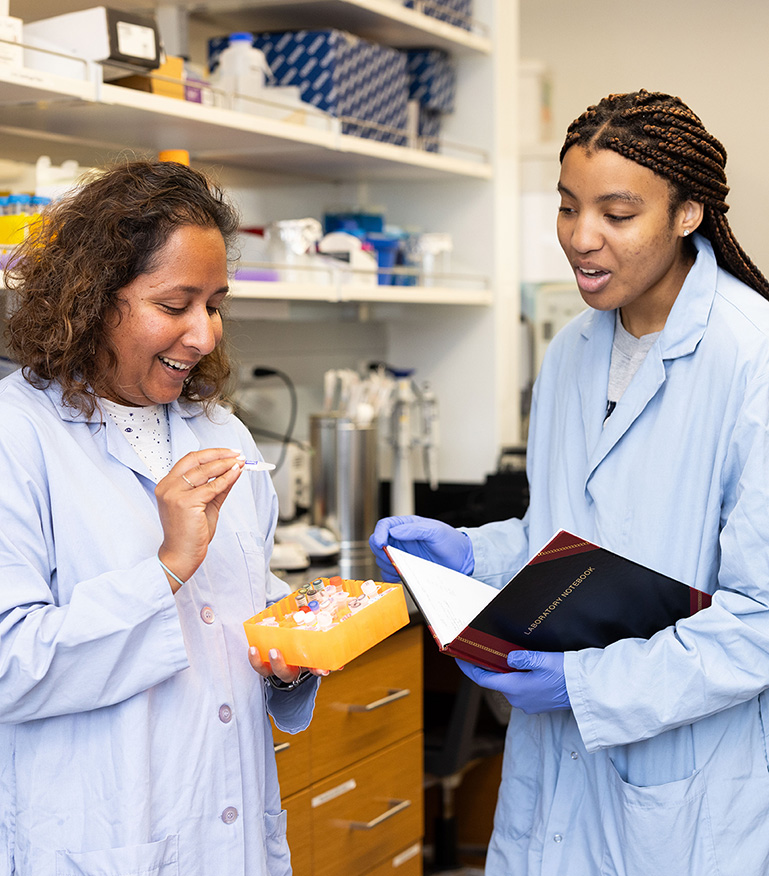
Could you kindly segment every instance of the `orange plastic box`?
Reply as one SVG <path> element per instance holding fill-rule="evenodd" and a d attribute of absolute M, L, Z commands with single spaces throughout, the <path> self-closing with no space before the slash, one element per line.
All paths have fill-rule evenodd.
<path fill-rule="evenodd" d="M 290 594 L 243 623 L 249 644 L 258 648 L 262 660 L 266 662 L 270 648 L 278 648 L 289 665 L 320 669 L 337 670 L 408 623 L 409 617 L 402 584 L 377 582 L 379 597 L 327 630 L 305 629 L 294 624 L 291 616 L 299 609 L 295 593 Z M 353 597 L 362 595 L 362 581 L 334 577 L 321 579 L 325 585 L 334 584 L 341 587 Z M 281 626 L 260 625 L 259 621 L 270 616 L 276 618 Z"/>

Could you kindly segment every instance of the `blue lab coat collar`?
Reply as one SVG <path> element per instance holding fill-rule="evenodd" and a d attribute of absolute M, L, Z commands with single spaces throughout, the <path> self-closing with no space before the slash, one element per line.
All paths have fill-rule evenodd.
<path fill-rule="evenodd" d="M 584 364 L 580 371 L 578 383 L 582 404 L 582 414 L 588 449 L 592 448 L 587 479 L 653 399 L 666 380 L 665 361 L 692 354 L 702 338 L 706 328 L 716 292 L 718 268 L 710 241 L 696 233 L 693 239 L 698 254 L 673 305 L 665 325 L 608 421 L 604 424 L 607 401 L 608 381 L 615 325 L 616 311 L 592 311 L 581 332 L 586 342 Z"/>

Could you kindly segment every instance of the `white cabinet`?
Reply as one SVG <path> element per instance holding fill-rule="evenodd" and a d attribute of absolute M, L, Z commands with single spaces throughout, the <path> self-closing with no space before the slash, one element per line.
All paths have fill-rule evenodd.
<path fill-rule="evenodd" d="M 470 33 L 403 6 L 396 0 L 212 0 L 193 4 L 189 20 L 190 46 L 202 45 L 206 35 L 238 29 L 266 29 L 301 24 L 331 26 L 398 47 L 419 46 L 444 48 L 454 56 L 458 70 L 456 111 L 446 119 L 443 152 L 436 154 L 342 134 L 334 119 L 301 124 L 193 104 L 89 79 L 74 81 L 35 71 L 0 68 L 0 159 L 30 161 L 40 154 L 50 154 L 55 164 L 72 157 L 85 166 L 102 164 L 119 153 L 151 154 L 165 148 L 188 148 L 193 164 L 215 170 L 235 195 L 249 224 L 279 219 L 322 214 L 328 208 L 365 203 L 382 207 L 389 222 L 426 231 L 449 231 L 454 239 L 450 281 L 437 286 L 365 286 L 338 281 L 299 284 L 234 282 L 235 316 L 262 319 L 289 317 L 298 331 L 323 333 L 325 324 L 353 321 L 348 330 L 353 336 L 357 319 L 377 327 L 378 351 L 394 364 L 414 368 L 419 380 L 429 380 L 440 402 L 442 445 L 438 468 L 443 481 L 480 481 L 494 469 L 499 448 L 519 439 L 518 357 L 517 208 L 518 171 L 516 133 L 518 0 L 475 0 L 475 16 L 483 26 Z M 11 0 L 11 13 L 31 19 L 92 5 L 88 0 L 72 0 L 66 7 L 52 0 Z"/>

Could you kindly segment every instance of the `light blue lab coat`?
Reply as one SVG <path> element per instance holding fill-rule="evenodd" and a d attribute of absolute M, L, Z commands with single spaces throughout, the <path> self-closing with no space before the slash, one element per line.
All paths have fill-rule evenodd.
<path fill-rule="evenodd" d="M 0 384 L 0 876 L 121 876 L 151 874 L 155 876 L 287 876 L 290 866 L 267 707 L 283 730 L 295 732 L 308 725 L 318 684 L 311 680 L 290 693 L 270 690 L 249 665 L 243 621 L 287 591 L 268 566 L 277 514 L 276 498 L 268 473 L 244 473 L 226 500 L 205 561 L 174 597 L 156 556 L 162 537 L 151 474 L 109 417 L 94 416 L 91 421 L 62 406 L 55 386 L 43 392 L 30 387 L 17 371 Z M 169 409 L 173 459 L 211 445 L 257 452 L 246 428 L 220 409 L 214 423 L 196 409 L 175 404 Z"/>
<path fill-rule="evenodd" d="M 572 710 L 532 717 L 513 709 L 507 736 L 501 788 L 487 863 L 488 876 L 712 876 L 762 876 L 769 873 L 769 318 L 769 302 L 717 267 L 709 241 L 695 236 L 698 255 L 660 335 L 604 427 L 615 312 L 588 311 L 576 318 L 553 340 L 537 382 L 528 448 L 531 503 L 525 518 L 470 530 L 476 561 L 474 574 L 499 587 L 561 527 L 714 595 L 712 606 L 646 640 L 626 639 L 605 648 L 566 653 L 565 674 Z"/>

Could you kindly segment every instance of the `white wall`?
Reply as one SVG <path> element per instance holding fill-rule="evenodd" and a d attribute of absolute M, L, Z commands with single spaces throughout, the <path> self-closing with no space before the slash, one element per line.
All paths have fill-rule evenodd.
<path fill-rule="evenodd" d="M 643 0 L 521 0 L 521 57 L 546 61 L 552 75 L 553 137 L 560 145 L 567 125 L 587 107 L 609 93 L 643 89 L 669 92 L 680 97 L 699 115 L 707 129 L 724 143 L 728 152 L 727 175 L 730 186 L 728 219 L 743 248 L 764 273 L 769 275 L 769 226 L 764 209 L 769 200 L 769 176 L 765 171 L 766 144 L 769 140 L 769 114 L 765 111 L 769 71 L 767 63 L 767 35 L 769 31 L 769 4 L 764 0 Z"/>

